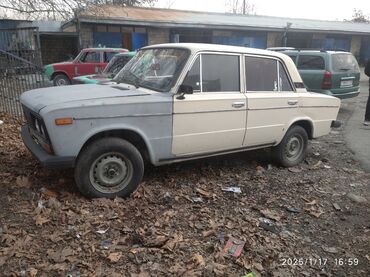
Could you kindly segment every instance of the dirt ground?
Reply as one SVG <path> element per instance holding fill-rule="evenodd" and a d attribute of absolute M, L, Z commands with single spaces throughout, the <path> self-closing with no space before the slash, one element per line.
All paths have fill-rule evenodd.
<path fill-rule="evenodd" d="M 346 147 L 341 129 L 332 132 L 326 137 L 311 142 L 306 160 L 299 166 L 289 169 L 278 167 L 271 162 L 268 151 L 257 151 L 147 169 L 142 186 L 128 199 L 105 199 L 89 200 L 81 196 L 75 187 L 71 170 L 44 170 L 23 146 L 19 134 L 19 125 L 1 113 L 0 119 L 4 121 L 0 128 L 0 276 L 7 276 L 242 276 L 250 272 L 257 276 L 370 276 L 370 174 L 363 171 L 351 152 Z M 230 238 L 235 244 L 240 239 L 244 244 L 240 256 L 234 258 L 231 251 L 225 251 L 225 245 Z M 241 193 L 222 191 L 227 187 L 240 187 Z"/>

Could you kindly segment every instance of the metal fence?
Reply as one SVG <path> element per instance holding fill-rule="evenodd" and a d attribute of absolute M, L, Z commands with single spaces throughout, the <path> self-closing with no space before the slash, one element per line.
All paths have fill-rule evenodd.
<path fill-rule="evenodd" d="M 2 111 L 17 117 L 23 117 L 22 109 L 19 101 L 19 97 L 23 92 L 28 90 L 47 86 L 47 82 L 44 76 L 43 71 L 39 39 L 38 28 L 28 27 L 29 28 L 0 29 L 0 111 Z"/>

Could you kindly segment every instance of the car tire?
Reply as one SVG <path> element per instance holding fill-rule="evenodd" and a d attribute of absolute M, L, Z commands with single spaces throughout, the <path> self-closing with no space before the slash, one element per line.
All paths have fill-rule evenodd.
<path fill-rule="evenodd" d="M 301 162 L 302 162 L 306 155 L 307 148 L 308 144 L 308 136 L 306 130 L 300 126 L 295 125 L 289 128 L 281 142 L 276 146 L 272 149 L 273 155 L 277 163 L 285 167 L 290 167 L 295 166 Z"/>
<path fill-rule="evenodd" d="M 103 197 L 107 198 L 124 197 L 128 197 L 138 186 L 142 179 L 144 172 L 144 162 L 140 153 L 134 145 L 127 141 L 119 138 L 112 137 L 110 138 L 104 138 L 93 142 L 85 147 L 77 159 L 75 171 L 75 180 L 78 188 L 83 195 L 89 198 L 96 198 Z"/>
<path fill-rule="evenodd" d="M 58 74 L 53 78 L 53 82 L 54 86 L 61 86 L 70 85 L 71 83 L 70 79 L 65 75 L 63 74 Z"/>

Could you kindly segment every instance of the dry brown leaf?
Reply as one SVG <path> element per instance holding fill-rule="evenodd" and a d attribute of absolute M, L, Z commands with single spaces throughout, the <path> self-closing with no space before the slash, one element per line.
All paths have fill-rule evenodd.
<path fill-rule="evenodd" d="M 41 191 L 42 195 L 46 196 L 47 197 L 52 198 L 50 197 L 56 198 L 58 197 L 58 193 L 55 192 L 51 190 L 44 188 L 42 188 Z"/>
<path fill-rule="evenodd" d="M 164 248 L 170 251 L 173 251 L 179 242 L 181 242 L 183 239 L 182 235 L 179 235 L 175 234 L 173 238 L 169 239 L 163 247 Z"/>
<path fill-rule="evenodd" d="M 28 271 L 28 275 L 29 277 L 33 277 L 37 276 L 38 270 L 34 268 L 30 268 Z"/>
<path fill-rule="evenodd" d="M 310 169 L 319 169 L 321 167 L 322 163 L 322 162 L 320 159 L 318 162 L 310 167 Z"/>
<path fill-rule="evenodd" d="M 307 205 L 314 205 L 318 202 L 316 200 L 312 200 L 311 202 L 304 203 Z"/>
<path fill-rule="evenodd" d="M 111 262 L 115 263 L 119 261 L 122 256 L 122 253 L 118 252 L 113 253 L 109 254 L 108 258 Z"/>
<path fill-rule="evenodd" d="M 210 229 L 212 230 L 207 230 L 202 232 L 202 236 L 204 237 L 208 237 L 215 234 L 216 230 L 215 232 L 215 229 Z"/>
<path fill-rule="evenodd" d="M 201 255 L 197 253 L 195 255 L 194 253 L 192 260 L 198 265 L 202 267 L 206 266 L 205 265 L 205 261 L 202 255 Z"/>
<path fill-rule="evenodd" d="M 199 188 L 196 188 L 196 191 L 203 196 L 207 198 L 210 198 L 212 195 L 212 193 L 211 193 Z"/>
<path fill-rule="evenodd" d="M 263 271 L 264 269 L 261 263 L 255 262 L 257 263 L 253 263 L 252 268 L 254 268 L 258 270 L 259 271 Z"/>
<path fill-rule="evenodd" d="M 164 236 L 157 236 L 153 239 L 149 239 L 145 242 L 145 246 L 150 247 L 156 247 L 160 248 L 161 247 L 168 241 L 168 237 Z"/>
<path fill-rule="evenodd" d="M 277 221 L 280 221 L 281 218 L 276 212 L 268 210 L 269 209 L 263 209 L 265 210 L 260 210 L 261 214 L 267 218 Z"/>
<path fill-rule="evenodd" d="M 26 188 L 30 188 L 31 183 L 30 182 L 28 177 L 24 176 L 18 176 L 16 179 L 16 183 L 19 187 Z"/>
<path fill-rule="evenodd" d="M 306 209 L 304 210 L 306 211 L 311 215 L 317 218 L 319 218 L 324 212 L 320 210 Z"/>
<path fill-rule="evenodd" d="M 131 277 L 150 277 L 150 274 L 146 271 L 141 271 L 139 274 L 131 273 Z"/>
<path fill-rule="evenodd" d="M 46 223 L 50 221 L 49 219 L 45 218 L 40 215 L 37 215 L 35 218 L 35 223 L 37 226 L 41 226 Z"/>

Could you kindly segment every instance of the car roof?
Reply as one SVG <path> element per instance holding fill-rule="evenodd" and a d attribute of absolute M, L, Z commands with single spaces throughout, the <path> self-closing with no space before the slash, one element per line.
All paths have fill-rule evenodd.
<path fill-rule="evenodd" d="M 131 57 L 135 56 L 137 52 L 135 51 L 132 51 L 128 52 L 124 52 L 116 54 L 115 56 L 119 56 L 119 57 L 123 56 L 127 56 Z"/>
<path fill-rule="evenodd" d="M 329 54 L 351 54 L 352 56 L 352 53 L 350 52 L 339 50 L 323 50 L 305 49 L 291 49 L 289 50 L 285 50 L 280 52 L 283 53 L 287 54 L 291 53 L 298 54 L 296 53 L 307 54 L 316 54 L 321 53 L 322 55 Z"/>
<path fill-rule="evenodd" d="M 84 48 L 83 51 L 109 51 L 107 52 L 113 51 L 126 52 L 130 51 L 128 49 L 120 48 L 112 48 L 100 47 L 97 47 L 93 48 Z"/>
<path fill-rule="evenodd" d="M 272 56 L 277 57 L 282 57 L 282 55 L 278 52 L 271 51 L 262 49 L 253 48 L 238 46 L 225 45 L 217 44 L 195 43 L 167 43 L 165 44 L 161 44 L 153 45 L 142 48 L 142 49 L 159 48 L 185 48 L 190 50 L 193 52 L 206 51 L 229 52 L 234 53 L 255 54 Z"/>

